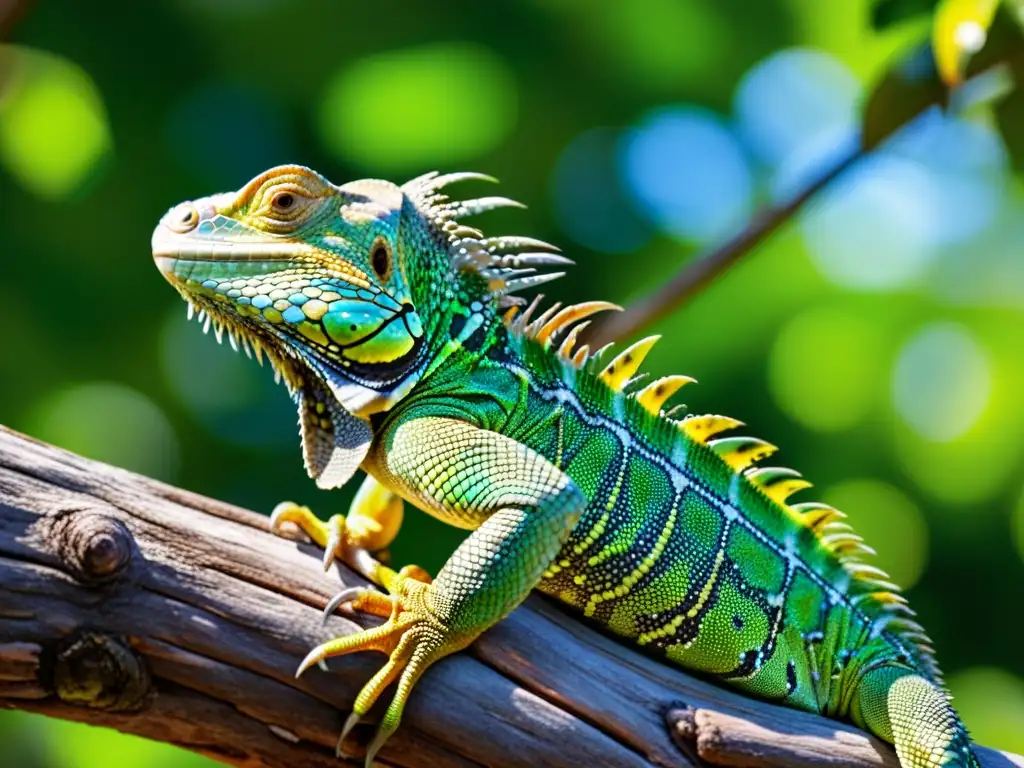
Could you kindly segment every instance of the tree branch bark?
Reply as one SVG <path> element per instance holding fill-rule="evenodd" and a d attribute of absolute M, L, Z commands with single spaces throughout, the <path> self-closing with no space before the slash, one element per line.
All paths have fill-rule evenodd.
<path fill-rule="evenodd" d="M 364 654 L 332 661 L 330 673 L 314 669 L 296 681 L 295 665 L 314 644 L 369 624 L 365 617 L 334 616 L 322 627 L 319 610 L 339 588 L 364 582 L 342 566 L 323 574 L 315 547 L 269 534 L 266 517 L 67 453 L 0 427 L 0 706 L 101 725 L 173 743 L 237 766 L 339 766 L 332 747 L 358 689 L 381 663 L 382 657 Z M 689 766 L 691 754 L 712 765 L 896 767 L 892 749 L 851 726 L 753 700 L 689 676 L 601 635 L 541 596 L 535 596 L 465 652 L 440 662 L 417 686 L 401 729 L 380 754 L 380 764 L 399 766 Z M 1024 759 L 981 749 L 986 767 L 1024 766 Z M 344 747 L 358 755 L 370 734 L 370 726 L 359 726 Z"/>

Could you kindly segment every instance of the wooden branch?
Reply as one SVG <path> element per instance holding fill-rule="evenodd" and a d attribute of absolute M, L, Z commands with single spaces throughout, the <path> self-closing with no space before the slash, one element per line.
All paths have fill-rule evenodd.
<path fill-rule="evenodd" d="M 334 616 L 322 627 L 319 610 L 338 589 L 363 581 L 342 567 L 323 574 L 316 548 L 270 535 L 265 517 L 65 452 L 0 428 L 0 705 L 106 726 L 179 745 L 236 766 L 339 766 L 333 752 L 337 734 L 357 692 L 383 659 L 369 653 L 332 661 L 330 673 L 314 668 L 297 681 L 292 673 L 312 645 L 369 624 L 367 618 Z M 400 766 L 688 766 L 687 753 L 713 765 L 896 767 L 892 749 L 850 726 L 752 700 L 686 675 L 594 631 L 550 601 L 536 595 L 466 651 L 438 663 L 417 686 L 398 734 L 381 750 L 380 764 Z M 1024 759 L 981 749 L 984 766 L 1024 766 Z M 344 747 L 360 754 L 373 726 L 359 726 Z"/>

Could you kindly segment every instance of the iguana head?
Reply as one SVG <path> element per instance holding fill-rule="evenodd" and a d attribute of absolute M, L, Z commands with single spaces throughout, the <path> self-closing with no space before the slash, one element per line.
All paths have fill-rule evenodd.
<path fill-rule="evenodd" d="M 427 175 L 400 186 L 381 180 L 363 180 L 337 186 L 305 167 L 292 165 L 273 168 L 251 180 L 237 192 L 214 195 L 179 204 L 164 215 L 151 240 L 156 265 L 205 323 L 258 355 L 265 353 L 299 402 L 307 466 L 322 485 L 335 485 L 343 473 L 351 474 L 369 443 L 368 415 L 388 409 L 415 385 L 436 351 L 447 342 L 454 317 L 493 313 L 496 303 L 512 291 L 558 275 L 532 275 L 535 266 L 567 261 L 549 252 L 520 253 L 523 248 L 551 251 L 551 246 L 525 238 L 483 238 L 480 232 L 458 224 L 457 218 L 512 203 L 502 197 L 450 203 L 438 190 L 452 181 L 488 178 L 477 174 Z"/>

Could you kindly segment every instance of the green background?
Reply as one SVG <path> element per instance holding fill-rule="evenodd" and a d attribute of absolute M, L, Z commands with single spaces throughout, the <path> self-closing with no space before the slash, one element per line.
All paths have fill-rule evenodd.
<path fill-rule="evenodd" d="M 0 300 L 5 321 L 0 350 L 0 422 L 65 447 L 265 512 L 284 497 L 308 503 L 324 515 L 345 509 L 352 490 L 323 494 L 303 474 L 292 406 L 269 374 L 185 322 L 184 306 L 151 265 L 148 240 L 159 215 L 182 199 L 236 188 L 268 166 L 289 161 L 310 165 L 337 182 L 372 175 L 402 181 L 430 169 L 483 171 L 502 179 L 500 192 L 530 204 L 528 210 L 490 214 L 478 222 L 490 232 L 526 234 L 559 243 L 579 265 L 546 292 L 564 300 L 603 298 L 627 304 L 660 285 L 687 261 L 744 225 L 755 210 L 793 194 L 856 143 L 864 99 L 893 61 L 928 34 L 927 3 L 856 0 L 559 0 L 353 3 L 324 0 L 192 0 L 105 4 L 52 0 L 29 9 L 0 50 Z M 955 118 L 930 113 L 840 180 L 698 298 L 656 326 L 664 337 L 648 360 L 654 374 L 685 373 L 701 380 L 682 397 L 694 411 L 734 414 L 817 484 L 800 498 L 823 499 L 843 509 L 908 595 L 934 640 L 958 706 L 979 742 L 1024 752 L 1024 620 L 1024 193 L 1009 152 L 1024 130 L 1010 115 L 997 127 L 984 105 Z M 208 761 L 170 747 L 98 729 L 0 712 L 0 766 L 197 766 Z M 396 561 L 439 567 L 459 535 L 421 514 L 411 514 L 393 551 Z"/>

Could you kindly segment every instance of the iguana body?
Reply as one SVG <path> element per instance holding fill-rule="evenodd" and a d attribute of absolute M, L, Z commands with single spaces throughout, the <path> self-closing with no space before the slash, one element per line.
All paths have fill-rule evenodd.
<path fill-rule="evenodd" d="M 220 330 L 267 354 L 298 402 L 306 466 L 322 488 L 344 484 L 359 465 L 369 474 L 347 519 L 337 515 L 325 526 L 303 508 L 284 504 L 274 522 L 296 521 L 333 555 L 339 553 L 390 593 L 351 589 L 334 600 L 389 618 L 382 626 L 330 642 L 312 652 L 299 669 L 331 656 L 370 648 L 389 654 L 389 660 L 358 696 L 346 732 L 395 679 L 399 685 L 366 761 L 397 726 L 409 691 L 430 663 L 467 645 L 538 588 L 644 648 L 759 697 L 854 722 L 895 744 L 904 768 L 977 765 L 965 730 L 947 700 L 926 639 L 893 584 L 859 558 L 869 551 L 827 505 L 787 503 L 788 495 L 809 485 L 790 470 L 758 466 L 775 448 L 754 438 L 720 436 L 740 423 L 722 416 L 671 417 L 661 407 L 689 378 L 676 376 L 644 384 L 634 377 L 654 339 L 639 342 L 605 364 L 574 343 L 584 317 L 612 306 L 600 303 L 505 312 L 511 293 L 553 276 L 532 274 L 537 267 L 566 262 L 549 245 L 525 238 L 486 238 L 457 220 L 511 202 L 495 197 L 454 204 L 440 193 L 442 186 L 477 175 L 424 176 L 401 187 L 370 180 L 336 187 L 306 168 L 288 166 L 267 171 L 238 192 L 187 203 L 168 212 L 154 236 L 154 257 L 172 284 Z M 366 554 L 391 542 L 400 524 L 403 500 L 471 533 L 432 582 L 417 569 L 389 570 Z"/>

